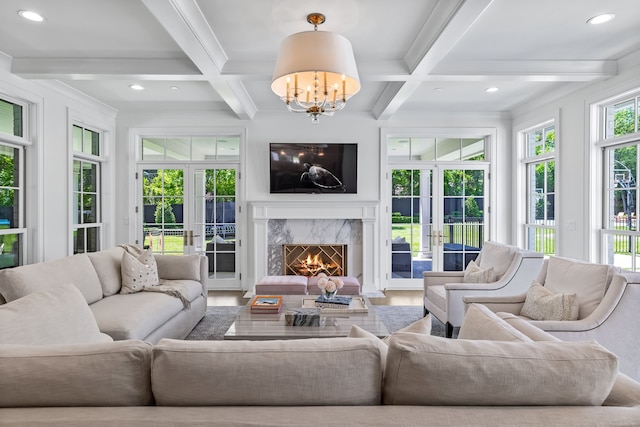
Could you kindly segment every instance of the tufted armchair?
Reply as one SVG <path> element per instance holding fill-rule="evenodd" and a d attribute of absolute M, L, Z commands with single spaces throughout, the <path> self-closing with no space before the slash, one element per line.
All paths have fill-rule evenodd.
<path fill-rule="evenodd" d="M 547 289 L 557 295 L 577 295 L 578 313 L 576 320 L 534 320 L 521 313 L 528 299 L 532 299 L 529 291 L 518 295 L 494 297 L 490 296 L 468 296 L 464 298 L 465 307 L 472 303 L 483 304 L 506 320 L 512 318 L 520 318 L 556 337 L 564 341 L 595 340 L 618 356 L 621 372 L 637 380 L 640 379 L 640 311 L 640 273 L 622 271 L 617 267 L 611 265 L 588 263 L 580 260 L 558 257 L 552 257 L 545 261 L 535 281 L 541 284 Z"/>
<path fill-rule="evenodd" d="M 490 268 L 495 275 L 494 281 L 473 283 L 465 279 L 465 272 L 461 271 L 429 272 L 423 272 L 424 292 L 424 314 L 430 313 L 440 320 L 445 326 L 446 337 L 452 337 L 453 329 L 461 326 L 465 311 L 464 303 L 462 298 L 466 295 L 510 295 L 519 294 L 527 290 L 532 280 L 539 271 L 543 261 L 543 253 L 524 250 L 514 246 L 506 245 L 491 241 L 486 241 L 483 246 L 475 262 L 481 270 L 488 271 Z"/>

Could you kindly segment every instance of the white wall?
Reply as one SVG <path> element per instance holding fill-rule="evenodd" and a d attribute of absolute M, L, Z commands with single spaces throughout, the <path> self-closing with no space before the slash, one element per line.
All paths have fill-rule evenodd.
<path fill-rule="evenodd" d="M 340 201 L 379 201 L 381 164 L 380 151 L 380 138 L 381 128 L 458 128 L 479 127 L 496 129 L 497 138 L 495 155 L 498 172 L 495 181 L 497 192 L 497 202 L 492 213 L 496 218 L 497 227 L 492 238 L 505 242 L 512 242 L 511 211 L 511 122 L 501 114 L 472 114 L 457 116 L 411 115 L 398 120 L 378 121 L 368 114 L 353 114 L 344 109 L 333 117 L 322 117 L 316 126 L 305 115 L 288 113 L 283 106 L 282 111 L 258 114 L 252 121 L 238 120 L 226 113 L 214 111 L 201 111 L 196 113 L 185 111 L 122 111 L 118 112 L 117 145 L 117 188 L 120 189 L 116 203 L 116 243 L 130 242 L 134 240 L 133 228 L 134 214 L 130 200 L 135 200 L 132 194 L 125 196 L 126 191 L 134 191 L 130 167 L 132 158 L 130 130 L 144 128 L 183 129 L 188 132 L 196 128 L 245 128 L 247 138 L 244 156 L 246 164 L 242 184 L 247 203 L 256 201 L 293 200 L 303 202 L 320 198 L 340 209 Z M 284 194 L 272 196 L 269 192 L 269 142 L 355 142 L 359 144 L 358 193 L 351 195 Z M 246 247 L 252 247 L 253 236 L 247 233 L 242 252 L 244 269 L 254 264 Z M 251 232 L 246 216 L 249 210 L 246 204 L 243 208 L 243 217 L 238 221 L 245 221 L 245 230 Z M 379 287 L 387 287 L 381 278 L 384 270 L 381 265 L 379 277 L 374 278 Z M 387 225 L 380 222 L 376 227 L 382 233 Z M 252 277 L 251 272 L 246 272 L 242 278 Z M 252 287 L 252 283 L 243 285 L 245 289 Z M 379 247 L 378 254 L 385 249 Z M 388 257 L 377 257 L 384 261 Z"/>

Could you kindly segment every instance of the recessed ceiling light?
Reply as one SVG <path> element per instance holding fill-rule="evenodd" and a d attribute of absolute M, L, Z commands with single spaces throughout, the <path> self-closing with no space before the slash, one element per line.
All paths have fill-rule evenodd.
<path fill-rule="evenodd" d="M 133 90 L 137 90 L 139 91 L 144 90 L 144 87 L 138 84 L 132 84 L 128 86 Z"/>
<path fill-rule="evenodd" d="M 170 86 L 170 89 L 173 90 L 177 90 L 179 89 L 178 86 L 172 85 L 174 86 Z"/>
<path fill-rule="evenodd" d="M 40 22 L 44 21 L 44 16 L 36 12 L 27 10 L 20 10 L 19 12 L 18 10 L 18 15 L 25 19 L 35 22 Z"/>
<path fill-rule="evenodd" d="M 484 90 L 489 93 L 496 92 L 500 89 L 496 87 L 489 87 Z"/>
<path fill-rule="evenodd" d="M 443 88 L 441 87 L 437 87 L 433 89 L 436 93 L 437 92 L 443 91 Z"/>
<path fill-rule="evenodd" d="M 611 13 L 604 13 L 606 14 L 601 14 L 593 17 L 587 20 L 587 24 L 595 25 L 600 24 L 611 21 L 615 18 L 615 14 Z"/>

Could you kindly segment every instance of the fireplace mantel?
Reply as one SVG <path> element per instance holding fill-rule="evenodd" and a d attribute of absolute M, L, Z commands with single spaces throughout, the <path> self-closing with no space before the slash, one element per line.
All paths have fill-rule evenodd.
<path fill-rule="evenodd" d="M 364 291 L 376 290 L 374 284 L 374 267 L 377 263 L 378 251 L 374 250 L 378 247 L 379 237 L 376 231 L 378 214 L 378 201 L 347 201 L 325 200 L 302 200 L 298 201 L 259 201 L 251 203 L 251 220 L 253 224 L 254 246 L 253 245 L 254 282 L 268 274 L 268 221 L 281 219 L 290 220 L 332 220 L 358 220 L 362 222 L 362 275 L 361 279 Z"/>
<path fill-rule="evenodd" d="M 341 201 L 304 200 L 300 201 L 286 201 L 252 202 L 252 209 L 253 221 L 275 219 L 359 219 L 363 221 L 375 221 L 377 216 L 378 201 L 366 202 Z"/>

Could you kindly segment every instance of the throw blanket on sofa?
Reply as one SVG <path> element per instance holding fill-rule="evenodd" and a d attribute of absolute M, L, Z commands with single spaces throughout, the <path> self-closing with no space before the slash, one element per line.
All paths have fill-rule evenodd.
<path fill-rule="evenodd" d="M 141 289 L 141 291 L 148 292 L 157 292 L 164 293 L 173 297 L 180 299 L 185 309 L 190 309 L 190 300 L 188 296 L 188 287 L 186 284 L 179 281 L 167 280 L 158 278 L 158 284 L 153 286 L 148 286 Z M 137 258 L 145 254 L 147 251 L 136 245 L 126 244 L 119 245 L 127 252 Z"/>

